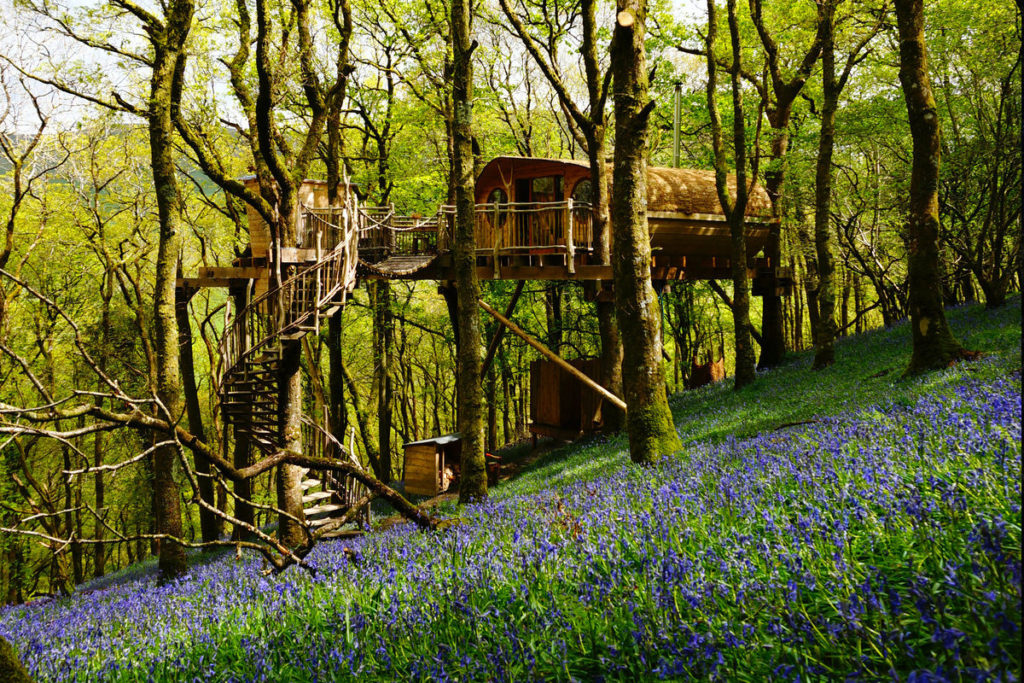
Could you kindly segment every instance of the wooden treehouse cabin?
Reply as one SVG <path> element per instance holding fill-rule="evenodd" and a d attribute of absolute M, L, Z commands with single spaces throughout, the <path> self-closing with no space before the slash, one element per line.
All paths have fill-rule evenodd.
<path fill-rule="evenodd" d="M 498 156 L 484 167 L 476 181 L 477 247 L 481 263 L 491 269 L 482 275 L 511 279 L 521 275 L 538 279 L 611 279 L 610 267 L 600 266 L 595 257 L 595 238 L 592 216 L 593 187 L 588 163 L 582 161 Z M 730 278 L 731 238 L 729 228 L 719 202 L 713 172 L 700 170 L 648 167 L 648 222 L 652 251 L 652 280 Z M 753 188 L 746 212 L 746 238 L 752 278 L 764 279 L 770 272 L 766 260 L 753 258 L 764 247 L 771 221 L 771 204 L 766 192 L 760 186 Z M 735 178 L 730 175 L 730 192 L 735 197 Z M 547 276 L 535 275 L 540 268 Z"/>

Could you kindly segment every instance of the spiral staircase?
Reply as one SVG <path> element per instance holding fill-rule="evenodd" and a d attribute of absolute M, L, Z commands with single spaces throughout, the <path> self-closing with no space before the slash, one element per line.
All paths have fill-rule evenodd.
<path fill-rule="evenodd" d="M 268 290 L 235 314 L 221 341 L 220 397 L 223 415 L 239 436 L 247 437 L 257 449 L 268 454 L 283 448 L 281 420 L 278 405 L 280 369 L 284 344 L 297 342 L 309 332 L 318 332 L 321 320 L 337 313 L 355 285 L 360 231 L 359 210 L 354 200 L 327 213 L 304 210 L 300 223 L 300 246 L 311 246 L 317 256 L 312 263 L 289 266 L 287 271 L 272 279 Z M 365 493 L 360 485 L 350 479 L 340 480 L 329 473 L 306 470 L 302 482 L 304 510 L 308 525 L 314 528 L 328 523 L 333 513 L 345 510 Z M 359 466 L 353 455 L 342 446 L 329 431 L 305 416 L 302 427 L 303 452 L 309 455 L 332 458 L 349 458 Z"/>

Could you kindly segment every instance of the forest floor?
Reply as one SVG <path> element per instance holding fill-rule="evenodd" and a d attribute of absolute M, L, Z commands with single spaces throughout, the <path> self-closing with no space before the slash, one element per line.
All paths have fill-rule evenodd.
<path fill-rule="evenodd" d="M 453 499 L 436 501 L 436 512 L 463 521 L 439 534 L 424 534 L 403 523 L 352 541 L 325 543 L 310 555 L 316 575 L 295 568 L 267 577 L 258 557 L 210 556 L 182 580 L 158 586 L 151 565 L 133 567 L 65 598 L 0 609 L 0 634 L 12 641 L 31 672 L 41 680 L 489 680 L 802 679 L 1013 680 L 1021 677 L 1021 302 L 1019 296 L 995 312 L 972 305 L 949 310 L 951 326 L 966 347 L 986 353 L 982 359 L 918 377 L 902 378 L 910 343 L 906 324 L 840 340 L 835 367 L 815 373 L 805 352 L 738 393 L 726 382 L 669 398 L 685 447 L 650 468 L 631 465 L 622 433 L 550 448 L 517 475 L 498 485 L 485 503 L 457 508 Z M 343 544 L 357 551 L 354 563 L 340 550 Z"/>

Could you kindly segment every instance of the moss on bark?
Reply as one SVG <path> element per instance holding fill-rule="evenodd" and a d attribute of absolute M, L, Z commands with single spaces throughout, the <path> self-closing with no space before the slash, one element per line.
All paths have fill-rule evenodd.
<path fill-rule="evenodd" d="M 7 683 L 31 683 L 32 680 L 21 663 L 12 645 L 2 637 L 0 637 L 0 681 Z"/>

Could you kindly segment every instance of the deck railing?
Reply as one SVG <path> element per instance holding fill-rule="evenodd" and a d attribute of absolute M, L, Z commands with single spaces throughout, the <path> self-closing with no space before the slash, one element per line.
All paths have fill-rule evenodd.
<path fill-rule="evenodd" d="M 360 228 L 359 247 L 360 259 L 374 261 L 394 255 L 426 255 L 435 254 L 448 249 L 447 232 L 447 224 L 443 211 L 439 211 L 432 216 L 404 215 L 396 213 L 393 205 L 360 208 Z"/>
<path fill-rule="evenodd" d="M 591 251 L 594 246 L 592 205 L 569 199 L 561 202 L 476 204 L 475 211 L 477 249 L 480 254 L 541 253 L 561 253 L 573 256 L 577 253 Z M 359 249 L 360 259 L 375 261 L 394 255 L 427 255 L 448 252 L 453 246 L 455 207 L 450 205 L 441 206 L 433 216 L 403 215 L 396 213 L 393 205 L 362 207 L 358 208 Z M 344 207 L 328 207 L 320 209 L 307 209 L 303 214 L 298 247 L 330 250 L 342 236 L 324 233 L 318 226 L 322 223 L 344 225 Z"/>
<path fill-rule="evenodd" d="M 516 251 L 561 250 L 569 251 L 590 250 L 593 245 L 593 213 L 590 205 L 570 199 L 562 202 L 530 203 L 507 203 L 477 204 L 476 209 L 476 224 L 477 248 L 484 250 Z"/>

